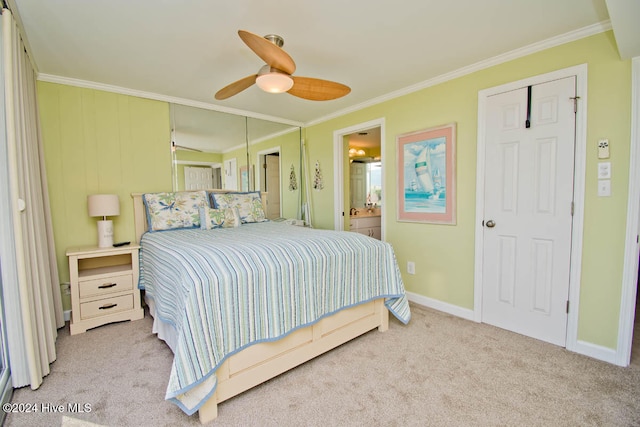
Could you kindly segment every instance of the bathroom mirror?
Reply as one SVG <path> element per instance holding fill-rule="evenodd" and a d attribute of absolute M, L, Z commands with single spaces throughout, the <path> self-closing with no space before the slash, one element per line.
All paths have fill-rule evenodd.
<path fill-rule="evenodd" d="M 365 130 L 347 136 L 348 140 L 348 153 L 350 165 L 349 170 L 349 188 L 350 208 L 361 208 L 375 206 L 380 207 L 382 204 L 382 185 L 381 140 L 380 127 Z"/>
<path fill-rule="evenodd" d="M 172 125 L 172 167 L 174 191 L 220 188 L 241 191 L 267 191 L 268 218 L 273 219 L 281 217 L 298 218 L 300 202 L 300 146 L 301 136 L 299 127 L 284 123 L 177 104 L 172 104 L 170 110 Z"/>
<path fill-rule="evenodd" d="M 353 160 L 350 165 L 350 192 L 351 208 L 361 208 L 369 206 L 380 207 L 382 203 L 382 187 L 381 162 L 372 160 Z"/>

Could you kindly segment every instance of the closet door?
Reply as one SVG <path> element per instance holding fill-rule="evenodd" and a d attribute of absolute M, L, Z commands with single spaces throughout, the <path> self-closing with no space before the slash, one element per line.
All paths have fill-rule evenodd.
<path fill-rule="evenodd" d="M 574 163 L 576 114 L 574 101 L 576 96 L 576 78 L 572 76 L 492 96 L 487 100 L 487 109 L 485 162 L 488 166 L 485 176 L 482 321 L 489 324 L 561 346 L 566 346 L 573 214 Z"/>

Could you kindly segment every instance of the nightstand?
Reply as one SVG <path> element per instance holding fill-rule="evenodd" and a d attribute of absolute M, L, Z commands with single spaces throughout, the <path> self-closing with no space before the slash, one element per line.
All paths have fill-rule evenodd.
<path fill-rule="evenodd" d="M 125 247 L 112 248 L 85 247 L 69 248 L 66 253 L 69 259 L 70 283 L 72 311 L 71 316 L 70 331 L 71 335 L 82 333 L 89 329 L 109 323 L 127 320 L 138 320 L 144 318 L 144 312 L 141 307 L 140 292 L 138 288 L 139 266 L 138 252 L 141 246 L 133 243 Z"/>

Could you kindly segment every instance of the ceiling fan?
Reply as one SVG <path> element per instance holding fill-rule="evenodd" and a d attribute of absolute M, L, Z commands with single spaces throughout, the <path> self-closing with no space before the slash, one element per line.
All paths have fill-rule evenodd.
<path fill-rule="evenodd" d="M 293 60 L 281 47 L 284 43 L 283 38 L 277 35 L 269 35 L 262 37 L 244 30 L 239 30 L 238 34 L 248 47 L 267 63 L 256 74 L 248 76 L 230 84 L 218 91 L 215 95 L 216 100 L 223 100 L 235 95 L 255 84 L 265 91 L 271 93 L 281 93 L 286 92 L 297 97 L 315 101 L 332 100 L 347 95 L 351 90 L 348 86 L 335 82 L 314 78 L 293 76 L 296 66 Z"/>

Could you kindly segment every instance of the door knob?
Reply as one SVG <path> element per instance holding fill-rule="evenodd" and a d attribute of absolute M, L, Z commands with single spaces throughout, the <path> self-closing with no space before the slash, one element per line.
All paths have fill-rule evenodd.
<path fill-rule="evenodd" d="M 490 220 L 486 222 L 486 226 L 489 228 L 491 228 L 495 227 L 495 222 L 492 220 Z"/>

